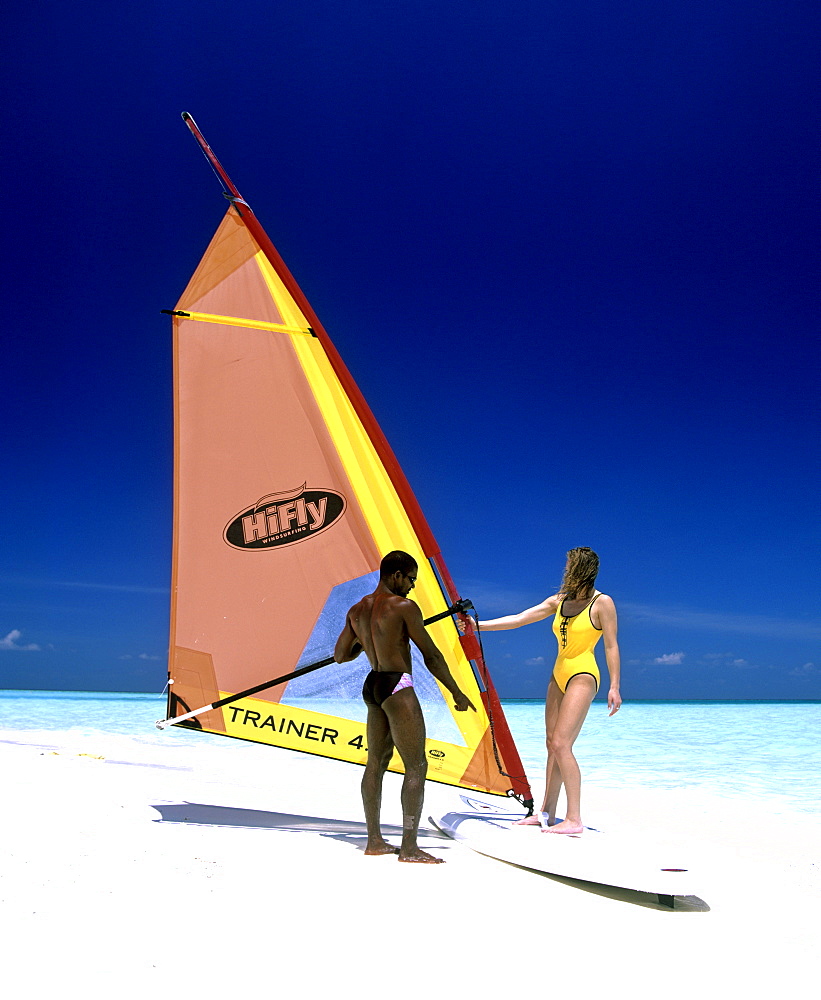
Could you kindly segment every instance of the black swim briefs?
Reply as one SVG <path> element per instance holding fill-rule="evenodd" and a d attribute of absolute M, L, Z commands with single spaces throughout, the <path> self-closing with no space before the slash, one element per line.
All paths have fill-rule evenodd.
<path fill-rule="evenodd" d="M 366 704 L 370 706 L 378 707 L 399 688 L 412 687 L 412 682 L 402 683 L 404 677 L 411 677 L 403 672 L 371 670 L 365 680 L 362 691 L 362 697 Z"/>

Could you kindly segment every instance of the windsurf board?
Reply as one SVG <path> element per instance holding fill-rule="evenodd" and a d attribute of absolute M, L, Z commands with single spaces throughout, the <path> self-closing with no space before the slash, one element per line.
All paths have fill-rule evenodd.
<path fill-rule="evenodd" d="M 579 837 L 543 832 L 539 826 L 516 826 L 515 822 L 524 816 L 521 812 L 500 811 L 476 799 L 477 808 L 449 812 L 438 819 L 430 817 L 431 822 L 443 833 L 480 854 L 547 874 L 650 893 L 669 898 L 693 894 L 693 876 L 676 849 L 656 848 L 638 833 L 634 837 L 618 836 L 587 828 Z M 473 803 L 471 799 L 464 797 L 463 801 Z"/>

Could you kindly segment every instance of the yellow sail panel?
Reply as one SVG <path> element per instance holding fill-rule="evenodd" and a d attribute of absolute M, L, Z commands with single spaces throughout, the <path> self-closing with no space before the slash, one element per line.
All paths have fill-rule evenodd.
<path fill-rule="evenodd" d="M 307 329 L 308 325 L 306 320 L 290 293 L 286 289 L 284 283 L 262 251 L 258 251 L 255 259 L 270 294 L 283 318 L 284 322 L 292 327 Z"/>
<path fill-rule="evenodd" d="M 174 564 L 170 669 L 172 717 L 232 695 L 329 656 L 350 606 L 376 587 L 381 556 L 395 548 L 407 550 L 418 560 L 420 572 L 414 597 L 426 618 L 444 611 L 448 603 L 397 490 L 323 347 L 287 286 L 231 208 L 177 305 L 175 320 L 175 413 L 176 435 Z M 365 710 L 360 691 L 369 666 L 363 655 L 354 663 L 328 666 L 212 711 L 185 725 L 357 763 L 365 762 Z M 451 617 L 431 625 L 431 635 L 478 711 L 458 713 L 413 648 L 414 683 L 427 719 L 429 778 L 505 795 L 511 784 L 496 762 L 489 715 Z M 402 770 L 398 756 L 391 769 Z"/>

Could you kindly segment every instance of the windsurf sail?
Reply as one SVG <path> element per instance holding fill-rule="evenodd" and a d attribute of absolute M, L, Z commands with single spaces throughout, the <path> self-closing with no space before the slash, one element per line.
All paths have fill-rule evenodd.
<path fill-rule="evenodd" d="M 395 548 L 410 552 L 420 565 L 414 596 L 454 677 L 478 710 L 459 713 L 412 646 L 415 687 L 426 716 L 428 779 L 529 801 L 530 788 L 474 633 L 461 635 L 456 625 L 459 595 L 417 501 L 373 414 L 311 307 L 247 203 L 242 198 L 189 115 L 182 116 L 223 184 L 230 206 L 174 310 L 175 457 L 174 524 L 168 723 L 360 764 L 366 763 L 366 711 L 360 692 L 369 667 L 365 656 L 340 666 L 331 655 L 349 608 L 377 585 L 381 557 Z M 403 771 L 396 754 L 389 768 Z"/>

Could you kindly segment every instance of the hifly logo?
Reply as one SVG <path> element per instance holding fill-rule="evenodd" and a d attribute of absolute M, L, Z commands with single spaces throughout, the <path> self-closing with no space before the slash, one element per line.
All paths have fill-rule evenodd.
<path fill-rule="evenodd" d="M 268 495 L 234 517 L 224 531 L 225 542 L 238 549 L 263 549 L 294 544 L 314 536 L 328 528 L 343 514 L 346 507 L 346 500 L 341 494 L 325 489 L 308 489 L 305 483 L 296 490 Z"/>

